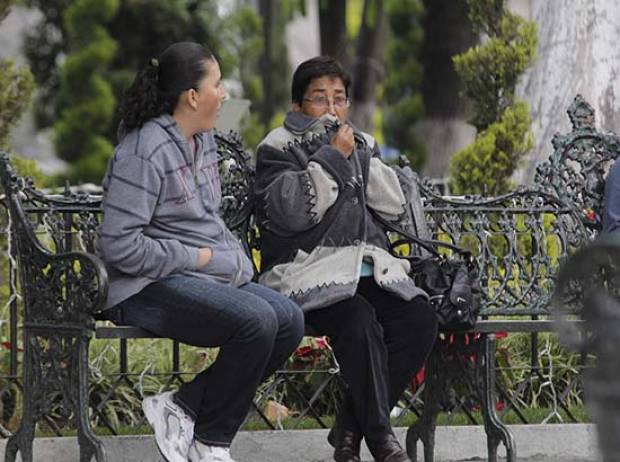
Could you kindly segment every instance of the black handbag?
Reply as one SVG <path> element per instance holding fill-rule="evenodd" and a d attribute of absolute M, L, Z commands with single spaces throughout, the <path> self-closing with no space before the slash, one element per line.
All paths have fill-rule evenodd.
<path fill-rule="evenodd" d="M 412 269 L 412 275 L 418 286 L 422 288 L 428 293 L 430 303 L 435 307 L 441 331 L 457 331 L 468 330 L 474 327 L 480 311 L 480 288 L 478 270 L 477 266 L 473 258 L 457 259 L 447 258 L 437 254 L 432 254 L 424 257 L 409 257 Z"/>
<path fill-rule="evenodd" d="M 440 330 L 445 331 L 459 331 L 468 330 L 474 327 L 480 311 L 481 294 L 478 265 L 470 251 L 451 244 L 436 240 L 422 239 L 398 228 L 393 224 L 373 213 L 376 219 L 389 230 L 401 235 L 402 238 L 390 244 L 390 250 L 393 255 L 399 258 L 405 258 L 411 263 L 411 275 L 417 285 L 428 293 L 430 302 L 434 307 L 437 314 Z M 428 254 L 423 256 L 413 255 L 404 256 L 397 253 L 395 249 L 402 245 L 414 243 L 427 250 Z M 457 257 L 447 257 L 439 253 L 437 249 L 442 247 L 450 249 Z"/>

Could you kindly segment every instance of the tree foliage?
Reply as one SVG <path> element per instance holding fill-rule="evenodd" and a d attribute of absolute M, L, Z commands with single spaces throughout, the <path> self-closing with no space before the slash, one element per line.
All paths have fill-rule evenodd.
<path fill-rule="evenodd" d="M 37 125 L 42 128 L 52 126 L 57 114 L 56 102 L 60 86 L 60 73 L 58 64 L 61 58 L 67 51 L 66 32 L 62 16 L 72 0 L 25 0 L 25 5 L 38 10 L 41 14 L 41 21 L 37 26 L 25 31 L 24 42 L 24 51 L 35 79 L 37 87 L 33 108 Z"/>
<path fill-rule="evenodd" d="M 34 79 L 27 67 L 17 67 L 11 59 L 0 60 L 0 149 L 4 150 L 8 149 L 10 131 L 18 121 L 29 104 L 34 87 Z"/>
<path fill-rule="evenodd" d="M 497 31 L 498 35 L 490 36 L 484 45 L 477 46 L 454 58 L 455 67 L 464 82 L 466 89 L 466 94 L 474 103 L 475 115 L 473 121 L 474 126 L 480 131 L 499 119 L 504 110 L 514 102 L 514 91 L 519 77 L 531 64 L 535 58 L 537 39 L 535 23 L 526 21 L 517 16 L 507 13 L 500 21 L 500 25 Z"/>
<path fill-rule="evenodd" d="M 234 32 L 228 29 L 230 25 L 221 19 L 218 12 L 217 3 L 211 0 L 181 1 L 159 0 L 122 0 L 116 14 L 107 26 L 110 36 L 120 44 L 113 60 L 104 76 L 112 87 L 117 103 L 121 100 L 124 92 L 130 85 L 137 71 L 145 66 L 150 59 L 157 56 L 170 44 L 180 41 L 192 41 L 206 45 L 217 57 L 223 74 L 226 78 L 236 65 L 236 57 L 226 44 Z M 113 144 L 117 143 L 116 134 L 119 121 L 117 111 L 105 137 Z"/>
<path fill-rule="evenodd" d="M 55 125 L 55 144 L 59 156 L 70 164 L 70 176 L 75 180 L 98 182 L 113 149 L 112 143 L 104 136 L 111 123 L 116 106 L 116 101 L 112 87 L 105 77 L 105 73 L 113 60 L 117 49 L 117 43 L 110 37 L 104 25 L 115 16 L 119 4 L 117 0 L 76 0 L 66 10 L 64 14 L 65 26 L 68 34 L 70 52 L 60 70 L 61 79 L 59 99 L 60 118 Z"/>
<path fill-rule="evenodd" d="M 232 57 L 220 52 L 226 26 L 219 20 L 216 2 L 211 0 L 183 1 L 157 0 L 121 0 L 114 18 L 107 22 L 107 30 L 111 37 L 122 45 L 118 49 L 106 75 L 118 100 L 131 81 L 136 71 L 170 44 L 176 41 L 189 40 L 207 44 L 216 52 L 224 73 L 230 70 Z M 25 53 L 34 72 L 38 87 L 36 110 L 39 127 L 50 126 L 58 116 L 58 98 L 60 82 L 59 64 L 69 49 L 69 39 L 63 18 L 66 10 L 77 0 L 25 0 L 27 6 L 38 9 L 42 15 L 40 24 L 26 33 Z M 112 141 L 114 133 L 109 134 Z"/>
<path fill-rule="evenodd" d="M 284 112 L 290 107 L 290 79 L 291 71 L 288 61 L 288 50 L 285 33 L 287 24 L 298 13 L 305 14 L 305 2 L 301 0 L 260 0 L 257 8 L 240 5 L 227 17 L 223 18 L 228 33 L 224 46 L 230 49 L 230 55 L 234 57 L 233 76 L 241 82 L 242 95 L 251 101 L 251 112 L 243 122 L 242 133 L 246 146 L 254 148 L 272 127 L 281 124 Z"/>
<path fill-rule="evenodd" d="M 245 6 L 238 9 L 227 19 L 229 31 L 234 31 L 228 43 L 231 48 L 231 55 L 236 56 L 238 60 L 235 67 L 236 71 L 235 77 L 240 81 L 243 96 L 251 101 L 254 109 L 254 105 L 258 105 L 265 100 L 265 95 L 262 76 L 257 71 L 264 46 L 262 20 L 256 9 Z M 258 113 L 252 110 L 249 115 L 244 121 L 242 129 L 242 134 L 247 146 L 256 146 L 264 136 L 267 128 L 261 121 Z"/>
<path fill-rule="evenodd" d="M 511 186 L 509 180 L 523 154 L 527 152 L 533 146 L 533 137 L 530 130 L 531 119 L 526 102 L 518 102 L 513 106 L 506 108 L 499 120 L 490 124 L 486 129 L 477 135 L 476 141 L 457 154 L 450 167 L 450 174 L 452 181 L 452 192 L 459 194 L 470 193 L 495 195 L 509 190 Z"/>
<path fill-rule="evenodd" d="M 384 83 L 384 100 L 385 106 L 383 120 L 383 132 L 387 145 L 397 148 L 402 154 L 406 155 L 413 165 L 420 166 L 424 160 L 424 146 L 416 139 L 413 129 L 414 125 L 421 117 L 424 111 L 424 102 L 420 90 L 422 82 L 423 70 L 419 57 L 421 48 L 424 38 L 424 33 L 421 23 L 424 12 L 424 6 L 420 0 L 387 0 L 387 13 L 391 36 L 387 46 L 387 67 L 391 70 L 387 73 Z"/>
<path fill-rule="evenodd" d="M 232 87 L 231 94 L 248 98 L 252 102 L 251 113 L 242 132 L 249 146 L 255 145 L 271 127 L 280 122 L 283 113 L 290 105 L 289 87 L 291 70 L 288 65 L 285 27 L 295 14 L 304 13 L 304 1 L 263 1 L 253 3 L 240 0 L 228 11 L 213 0 L 120 0 L 116 14 L 107 21 L 98 21 L 118 45 L 111 61 L 101 62 L 95 73 L 106 83 L 99 90 L 99 95 L 110 90 L 118 103 L 137 70 L 171 43 L 180 40 L 190 40 L 209 45 L 218 58 L 225 78 L 231 77 L 240 83 L 240 88 Z M 28 54 L 31 65 L 37 68 L 37 80 L 50 99 L 38 101 L 39 113 L 46 114 L 38 120 L 45 122 L 56 120 L 78 101 L 69 91 L 59 90 L 60 74 L 57 70 L 65 55 L 74 56 L 77 45 L 63 18 L 67 10 L 83 0 L 24 0 L 31 6 L 39 8 L 44 19 L 30 34 Z M 335 15 L 332 19 L 342 26 L 349 23 L 348 52 L 365 57 L 372 49 L 374 58 L 356 61 L 360 65 L 352 65 L 354 80 L 364 83 L 353 88 L 355 95 L 364 94 L 363 101 L 354 102 L 354 106 L 369 102 L 368 107 L 374 108 L 374 97 L 380 96 L 384 78 L 392 79 L 392 71 L 385 73 L 383 56 L 384 28 L 378 27 L 389 9 L 379 0 L 338 0 L 351 8 L 340 8 L 338 14 L 363 12 L 365 20 L 354 24 L 346 18 Z M 416 66 L 414 56 L 409 53 L 406 67 L 392 85 L 406 85 L 400 92 L 392 86 L 389 104 L 393 106 L 398 125 L 391 120 L 396 145 L 411 148 L 412 133 L 402 127 L 413 122 L 417 116 L 411 114 L 421 109 L 421 97 L 410 94 L 416 91 L 421 70 Z M 394 47 L 394 59 L 399 60 L 411 42 L 417 48 L 422 36 L 417 17 L 408 21 L 407 12 L 420 13 L 416 6 L 421 0 L 413 0 L 399 6 L 399 2 L 391 1 L 396 31 L 391 35 L 401 44 Z M 117 118 L 98 127 L 98 136 L 112 144 L 116 143 Z M 75 150 L 67 150 L 70 163 L 74 164 L 80 156 Z M 404 77 L 410 68 L 416 68 L 413 84 Z M 89 166 L 97 169 L 101 162 L 90 159 Z M 86 175 L 94 179 L 101 175 L 102 171 Z M 110 149 L 103 142 L 95 148 Z M 389 65 L 400 69 L 401 61 Z M 409 30 L 411 23 L 418 28 L 414 31 Z M 330 31 L 324 32 L 323 37 L 331 37 Z M 55 124 L 56 131 L 64 124 Z M 332 2 L 320 2 L 323 7 Z M 359 37 L 355 47 L 353 37 Z M 101 106 L 107 112 L 108 103 Z M 91 106 L 102 104 L 102 99 Z M 108 121 L 107 113 L 101 117 Z"/>
<path fill-rule="evenodd" d="M 17 67 L 12 59 L 0 60 L 0 150 L 9 150 L 10 132 L 21 117 L 30 103 L 35 86 L 35 78 L 27 67 Z M 35 161 L 13 154 L 11 159 L 13 164 L 20 175 L 32 177 L 40 186 L 50 186 L 50 178 L 43 174 Z M 0 0 L 0 22 L 5 19 L 9 12 L 14 0 Z"/>
<path fill-rule="evenodd" d="M 268 127 L 277 111 L 285 106 L 290 100 L 290 95 L 287 76 L 291 74 L 287 55 L 287 47 L 285 39 L 285 31 L 286 23 L 291 19 L 293 11 L 289 2 L 281 0 L 259 0 L 259 11 L 261 18 L 263 43 L 263 47 L 257 70 L 262 77 L 263 99 L 253 101 L 253 109 L 258 112 L 260 123 Z"/>
<path fill-rule="evenodd" d="M 424 106 L 421 90 L 423 71 L 420 58 L 424 35 L 422 21 L 425 9 L 422 0 L 320 0 L 318 4 L 321 33 L 321 51 L 338 59 L 352 75 L 353 85 L 351 90 L 352 106 L 350 117 L 358 127 L 366 131 L 373 132 L 380 142 L 397 149 L 408 157 L 414 165 L 419 166 L 424 162 L 424 147 L 414 135 L 414 125 L 423 116 Z"/>
<path fill-rule="evenodd" d="M 32 67 L 38 69 L 36 77 L 42 89 L 40 98 L 37 102 L 40 126 L 45 126 L 61 117 L 68 119 L 55 125 L 63 151 L 61 155 L 74 165 L 82 157 L 83 178 L 97 179 L 104 173 L 101 152 L 109 151 L 110 145 L 116 143 L 117 112 L 113 109 L 113 119 L 109 122 L 109 98 L 102 99 L 104 93 L 112 95 L 117 103 L 139 69 L 173 42 L 185 40 L 206 44 L 216 55 L 225 78 L 232 77 L 241 83 L 241 91 L 231 87 L 232 95 L 248 98 L 252 103 L 252 114 L 245 126 L 244 135 L 248 136 L 248 146 L 258 142 L 289 103 L 288 94 L 288 76 L 291 70 L 287 68 L 284 26 L 296 12 L 303 11 L 303 4 L 300 0 L 279 2 L 272 15 L 272 27 L 265 28 L 265 19 L 255 7 L 243 6 L 243 2 L 229 11 L 222 10 L 215 0 L 174 1 L 166 0 L 114 0 L 118 5 L 115 14 L 104 21 L 102 17 L 96 17 L 98 26 L 105 27 L 108 35 L 99 44 L 117 42 L 116 52 L 100 61 L 97 70 L 98 91 L 83 92 L 86 81 L 82 79 L 81 90 L 70 91 L 65 70 L 62 71 L 63 89 L 60 89 L 61 74 L 59 67 L 67 53 L 71 58 L 82 45 L 77 43 L 76 36 L 69 33 L 67 21 L 63 21 L 69 9 L 83 0 L 25 0 L 29 6 L 38 8 L 42 14 L 41 24 L 29 33 L 26 52 Z M 81 101 L 81 110 L 100 108 L 102 124 L 98 126 L 98 142 L 91 145 L 98 151 L 90 153 L 85 149 L 80 155 L 70 140 L 70 132 L 81 138 L 84 132 L 74 123 L 78 118 L 66 114 L 67 109 Z M 272 66 L 264 67 L 266 35 L 270 30 Z"/>
<path fill-rule="evenodd" d="M 4 150 L 8 149 L 10 131 L 18 121 L 29 104 L 34 90 L 34 79 L 28 68 L 16 66 L 15 62 L 10 59 L 4 59 L 0 61 L 0 149 Z M 13 0 L 3 0 L 0 4 L 0 22 L 8 15 Z"/>
<path fill-rule="evenodd" d="M 225 42 L 229 36 L 226 26 L 222 21 L 215 1 L 209 0 L 179 1 L 163 0 L 121 0 L 116 14 L 109 23 L 107 28 L 111 36 L 121 44 L 110 67 L 114 70 L 126 69 L 137 70 L 141 68 L 152 58 L 157 56 L 170 44 L 180 41 L 192 41 L 206 45 L 216 54 L 225 76 L 231 69 L 233 57 L 226 51 Z"/>
<path fill-rule="evenodd" d="M 530 117 L 527 103 L 515 101 L 514 92 L 519 77 L 536 57 L 537 35 L 535 23 L 528 21 L 505 10 L 503 0 L 468 0 L 471 21 L 476 32 L 484 35 L 485 39 L 482 43 L 453 58 L 456 70 L 464 83 L 465 93 L 473 102 L 474 116 L 471 121 L 478 131 L 475 142 L 455 155 L 450 166 L 450 185 L 452 192 L 458 194 L 471 193 L 497 195 L 510 189 L 510 178 L 523 156 L 533 145 L 533 136 L 530 129 Z"/>

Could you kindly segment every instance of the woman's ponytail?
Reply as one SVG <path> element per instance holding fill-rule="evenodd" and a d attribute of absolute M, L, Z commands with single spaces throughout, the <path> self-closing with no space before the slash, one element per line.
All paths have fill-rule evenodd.
<path fill-rule="evenodd" d="M 148 119 L 161 115 L 164 111 L 160 96 L 160 91 L 158 87 L 159 73 L 159 63 L 156 59 L 152 59 L 146 67 L 138 72 L 132 84 L 126 91 L 119 108 L 119 112 L 121 123 L 119 130 L 119 138 L 136 128 L 141 127 Z"/>
<path fill-rule="evenodd" d="M 119 139 L 134 129 L 139 128 L 148 120 L 166 113 L 172 114 L 179 100 L 181 93 L 191 88 L 198 88 L 200 82 L 206 75 L 205 61 L 214 59 L 212 53 L 205 47 L 199 44 L 191 42 L 179 42 L 168 47 L 161 55 L 159 59 L 151 59 L 145 68 L 138 72 L 131 86 L 127 89 L 119 108 L 120 123 L 119 130 Z"/>

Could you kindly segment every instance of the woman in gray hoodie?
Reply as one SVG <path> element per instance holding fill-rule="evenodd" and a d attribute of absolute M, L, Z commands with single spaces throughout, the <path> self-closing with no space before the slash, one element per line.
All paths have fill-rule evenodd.
<path fill-rule="evenodd" d="M 218 215 L 221 193 L 216 146 L 212 132 L 221 103 L 226 96 L 218 62 L 208 50 L 196 43 L 183 42 L 172 45 L 136 76 L 121 105 L 121 137 L 104 179 L 104 214 L 98 241 L 99 252 L 109 272 L 108 318 L 120 324 L 137 326 L 161 336 L 199 347 L 221 347 L 214 364 L 178 389 L 177 393 L 167 392 L 144 399 L 143 410 L 154 431 L 159 450 L 169 462 L 232 461 L 228 447 L 248 412 L 258 385 L 282 364 L 298 344 L 303 334 L 303 316 L 298 306 L 277 292 L 252 282 L 252 265 L 239 243 Z"/>

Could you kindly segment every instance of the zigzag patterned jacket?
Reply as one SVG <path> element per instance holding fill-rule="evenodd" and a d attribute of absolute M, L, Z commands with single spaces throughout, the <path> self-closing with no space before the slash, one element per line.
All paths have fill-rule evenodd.
<path fill-rule="evenodd" d="M 328 143 L 336 128 L 330 120 L 312 118 L 298 112 L 288 112 L 283 126 L 270 132 L 258 147 L 256 173 L 257 216 L 261 239 L 262 272 L 260 282 L 290 297 L 306 311 L 324 307 L 353 296 L 356 291 L 364 262 L 370 269 L 378 285 L 406 300 L 425 294 L 408 275 L 410 268 L 407 261 L 392 257 L 387 251 L 387 237 L 368 210 L 373 209 L 391 221 L 401 219 L 405 213 L 405 198 L 394 171 L 381 162 L 376 144 L 370 135 L 354 130 L 356 148 L 348 160 Z"/>

